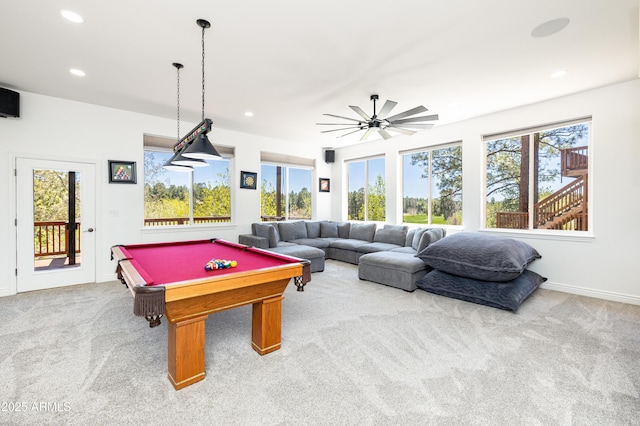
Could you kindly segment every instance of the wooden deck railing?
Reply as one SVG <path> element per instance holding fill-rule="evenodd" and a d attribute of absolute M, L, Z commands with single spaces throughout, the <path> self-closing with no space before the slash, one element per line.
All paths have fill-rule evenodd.
<path fill-rule="evenodd" d="M 496 219 L 496 227 L 504 229 L 528 229 L 528 212 L 497 212 Z"/>
<path fill-rule="evenodd" d="M 191 223 L 189 219 L 190 218 L 180 217 L 178 218 L 162 218 L 144 219 L 144 226 L 166 226 L 183 225 Z M 194 217 L 194 224 L 213 223 L 221 223 L 230 222 L 231 220 L 230 216 L 213 216 L 209 217 Z"/>
<path fill-rule="evenodd" d="M 561 172 L 562 176 L 577 176 L 586 173 L 588 169 L 588 147 L 577 147 L 575 148 L 570 148 L 561 150 Z"/>
<path fill-rule="evenodd" d="M 40 221 L 34 223 L 34 257 L 41 257 L 55 255 L 67 254 L 68 250 L 68 237 L 67 222 L 63 221 Z M 76 253 L 80 253 L 81 231 L 79 222 L 76 222 L 76 230 L 75 234 L 76 242 Z"/>

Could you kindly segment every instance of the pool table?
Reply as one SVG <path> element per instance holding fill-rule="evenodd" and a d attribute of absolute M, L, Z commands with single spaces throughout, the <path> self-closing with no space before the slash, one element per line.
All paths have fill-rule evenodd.
<path fill-rule="evenodd" d="M 278 350 L 281 342 L 281 311 L 284 291 L 292 277 L 301 292 L 310 278 L 310 262 L 306 260 L 283 255 L 219 239 L 194 241 L 114 246 L 111 250 L 112 259 L 117 260 L 117 276 L 129 289 L 134 299 L 134 314 L 146 317 L 151 327 L 159 326 L 162 315 L 168 319 L 168 376 L 176 391 L 205 378 L 204 352 L 205 342 L 205 321 L 212 313 L 252 303 L 252 348 L 261 355 Z M 205 266 L 211 259 L 235 260 L 238 266 L 206 271 Z"/>

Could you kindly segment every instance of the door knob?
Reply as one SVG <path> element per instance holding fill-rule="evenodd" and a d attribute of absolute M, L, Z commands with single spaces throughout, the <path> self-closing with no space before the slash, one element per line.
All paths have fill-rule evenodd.
<path fill-rule="evenodd" d="M 94 232 L 94 228 L 89 228 L 88 227 L 87 232 Z"/>

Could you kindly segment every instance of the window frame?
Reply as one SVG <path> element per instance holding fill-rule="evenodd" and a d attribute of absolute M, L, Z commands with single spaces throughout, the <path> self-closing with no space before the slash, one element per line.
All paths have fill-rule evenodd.
<path fill-rule="evenodd" d="M 186 172 L 174 172 L 188 174 L 188 188 L 188 206 L 189 210 L 188 223 L 167 225 L 147 225 L 146 223 L 144 185 L 146 185 L 146 169 L 144 166 L 144 158 L 147 152 L 152 152 L 173 154 L 173 150 L 160 144 L 144 144 L 143 151 L 143 221 L 142 226 L 144 231 L 156 231 L 164 229 L 210 227 L 225 227 L 234 224 L 234 175 L 234 148 L 226 147 L 218 148 L 224 160 L 228 161 L 229 177 L 229 202 L 230 210 L 229 221 L 223 222 L 213 222 L 195 223 L 194 218 L 194 171 Z M 166 138 L 156 137 L 151 137 L 154 142 L 160 141 Z M 210 160 L 214 162 L 220 160 Z"/>
<path fill-rule="evenodd" d="M 281 163 L 265 160 L 260 162 L 260 175 L 263 175 L 262 170 L 262 166 L 268 166 L 279 167 L 283 169 L 284 177 L 284 188 L 283 192 L 285 197 L 284 210 L 283 220 L 291 220 L 289 214 L 290 207 L 289 190 L 290 186 L 289 177 L 289 169 L 309 170 L 310 175 L 309 186 L 309 190 L 311 198 L 310 213 L 310 217 L 299 220 L 311 220 L 313 217 L 314 195 L 313 197 L 314 189 L 313 185 L 314 179 L 314 173 L 315 167 L 307 165 L 300 165 L 292 163 Z M 264 217 L 270 217 L 262 214 L 262 200 L 260 200 L 260 217 L 262 221 Z M 261 194 L 262 194 L 262 184 L 263 178 L 261 177 L 259 182 Z M 277 215 L 273 217 L 279 218 Z M 299 218 L 294 219 L 298 220 Z"/>
<path fill-rule="evenodd" d="M 587 241 L 594 238 L 593 225 L 593 119 L 590 115 L 582 117 L 496 133 L 482 135 L 482 186 L 480 220 L 480 232 L 498 233 L 502 235 L 511 235 L 516 236 L 524 234 L 533 238 L 551 238 L 563 241 Z M 499 140 L 529 135 L 530 153 L 534 143 L 533 135 L 537 133 L 581 124 L 588 125 L 586 141 L 586 146 L 590 153 L 588 157 L 586 190 L 588 195 L 587 204 L 587 231 L 533 228 L 534 221 L 533 214 L 528 214 L 527 229 L 505 228 L 487 228 L 487 169 L 488 165 L 487 156 L 487 146 L 489 142 Z M 535 181 L 536 175 L 534 155 L 529 155 L 529 189 L 528 210 L 532 211 L 534 204 L 533 186 Z"/>
<path fill-rule="evenodd" d="M 435 151 L 450 148 L 459 147 L 461 151 L 461 166 L 460 171 L 464 177 L 464 167 L 462 163 L 462 155 L 463 145 L 462 141 L 455 141 L 435 145 L 425 146 L 408 150 L 400 151 L 398 154 L 400 166 L 401 191 L 400 204 L 400 211 L 401 223 L 404 225 L 415 225 L 415 223 L 408 222 L 404 222 L 404 205 L 405 191 L 404 174 L 405 170 L 404 161 L 404 156 L 418 153 L 429 152 L 428 171 L 428 181 L 429 185 L 428 192 L 427 221 L 427 226 L 433 226 L 433 181 L 432 174 L 433 158 L 432 153 Z M 463 207 L 464 191 L 464 184 L 461 187 L 461 205 L 460 212 L 462 219 L 460 224 L 434 224 L 439 227 L 463 227 L 464 223 Z"/>
<path fill-rule="evenodd" d="M 348 221 L 365 222 L 369 221 L 380 222 L 385 222 L 388 215 L 386 209 L 387 194 L 386 193 L 387 189 L 386 185 L 387 163 L 385 155 L 376 155 L 367 157 L 355 158 L 344 161 L 346 181 L 346 217 Z M 385 209 L 384 213 L 385 217 L 382 221 L 369 219 L 369 163 L 372 160 L 383 160 L 384 172 L 383 179 L 385 183 Z M 364 175 L 363 179 L 364 191 L 364 217 L 362 220 L 358 219 L 349 218 L 349 165 L 353 163 L 357 163 L 362 161 L 364 164 Z"/>

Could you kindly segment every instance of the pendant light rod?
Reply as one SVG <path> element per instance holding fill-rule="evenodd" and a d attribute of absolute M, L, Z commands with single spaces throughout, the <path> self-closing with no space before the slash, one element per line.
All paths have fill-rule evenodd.
<path fill-rule="evenodd" d="M 211 25 L 209 21 L 202 19 L 198 19 L 196 24 L 202 28 L 201 44 L 202 46 L 202 60 L 201 64 L 202 68 L 202 113 L 201 120 L 204 121 L 205 117 L 205 43 L 204 39 L 205 29 L 210 28 Z"/>

